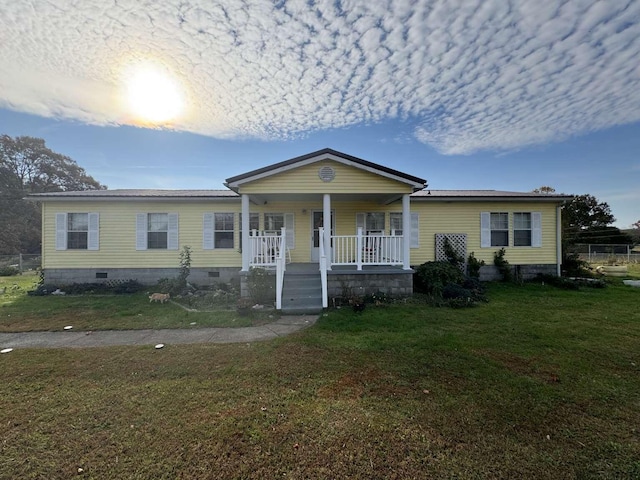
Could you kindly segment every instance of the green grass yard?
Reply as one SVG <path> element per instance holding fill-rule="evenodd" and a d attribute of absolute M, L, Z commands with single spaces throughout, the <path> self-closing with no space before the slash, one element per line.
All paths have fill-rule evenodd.
<path fill-rule="evenodd" d="M 461 478 L 640 479 L 640 289 L 623 286 L 617 281 L 605 290 L 564 291 L 541 285 L 491 285 L 488 304 L 473 309 L 451 310 L 409 304 L 367 309 L 360 315 L 344 309 L 329 312 L 313 328 L 265 344 L 168 346 L 161 350 L 145 347 L 54 350 L 18 349 L 0 357 L 0 478 L 70 478 L 82 470 L 80 479 L 271 478 Z"/>
<path fill-rule="evenodd" d="M 173 303 L 150 302 L 146 292 L 128 295 L 92 295 L 31 297 L 26 295 L 27 291 L 35 288 L 36 276 L 32 274 L 12 277 L 0 277 L 0 293 L 6 286 L 6 291 L 0 295 L 0 332 L 49 331 L 63 330 L 64 326 L 71 325 L 77 330 L 95 331 L 100 330 L 224 327 L 239 327 L 264 324 L 273 321 L 274 312 L 255 312 L 250 316 L 239 316 L 236 311 L 222 308 L 211 311 L 188 311 Z"/>

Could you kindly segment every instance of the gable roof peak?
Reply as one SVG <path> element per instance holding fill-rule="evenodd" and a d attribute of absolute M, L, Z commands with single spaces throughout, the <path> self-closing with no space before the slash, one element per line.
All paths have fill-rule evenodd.
<path fill-rule="evenodd" d="M 229 178 L 225 181 L 225 185 L 231 189 L 236 190 L 240 184 L 290 169 L 318 161 L 327 160 L 331 160 L 350 165 L 377 173 L 381 175 L 393 177 L 403 182 L 412 184 L 415 190 L 419 190 L 425 188 L 427 183 L 424 179 L 395 170 L 336 150 L 329 148 L 325 148 L 300 156 L 296 157 Z"/>

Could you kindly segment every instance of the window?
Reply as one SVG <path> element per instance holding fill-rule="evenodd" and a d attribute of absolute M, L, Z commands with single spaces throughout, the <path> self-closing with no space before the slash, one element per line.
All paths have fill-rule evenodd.
<path fill-rule="evenodd" d="M 88 213 L 69 213 L 67 216 L 67 249 L 87 249 L 88 243 L 88 232 L 89 226 Z"/>
<path fill-rule="evenodd" d="M 285 227 L 286 240 L 285 238 L 287 248 L 291 249 L 295 248 L 294 213 L 264 213 L 264 231 L 267 233 L 275 233 L 280 234 L 282 227 Z"/>
<path fill-rule="evenodd" d="M 168 241 L 168 214 L 164 213 L 148 213 L 147 240 L 147 249 L 167 249 Z"/>
<path fill-rule="evenodd" d="M 509 246 L 509 217 L 508 213 L 500 212 L 502 213 L 491 213 L 490 216 L 491 242 L 491 246 Z"/>
<path fill-rule="evenodd" d="M 513 212 L 513 247 L 542 247 L 541 212 Z M 509 246 L 509 213 L 505 212 L 481 212 L 481 247 L 486 248 L 497 246 L 500 247 Z"/>
<path fill-rule="evenodd" d="M 362 228 L 364 234 L 375 233 L 384 233 L 385 229 L 385 212 L 369 212 L 367 213 L 358 213 L 356 216 L 356 228 Z"/>
<path fill-rule="evenodd" d="M 402 212 L 390 212 L 390 234 L 394 233 L 399 236 L 403 234 L 403 217 Z M 419 248 L 419 220 L 418 213 L 412 212 L 411 215 L 411 233 L 410 248 Z"/>
<path fill-rule="evenodd" d="M 281 233 L 281 228 L 285 226 L 284 213 L 264 213 L 264 230 L 267 232 L 274 232 Z"/>
<path fill-rule="evenodd" d="M 532 246 L 532 232 L 531 213 L 514 213 L 514 246 Z"/>
<path fill-rule="evenodd" d="M 390 215 L 390 234 L 394 234 L 399 236 L 403 234 L 403 229 L 402 212 L 391 212 Z"/>
<path fill-rule="evenodd" d="M 55 245 L 56 250 L 99 250 L 99 213 L 75 213 L 56 213 L 55 219 L 56 225 L 56 230 Z"/>
<path fill-rule="evenodd" d="M 215 248 L 234 248 L 234 213 L 214 213 L 214 244 Z"/>
<path fill-rule="evenodd" d="M 178 234 L 178 213 L 140 213 L 136 215 L 136 250 L 145 250 L 149 249 L 158 250 L 162 249 L 173 250 L 177 250 L 179 241 Z"/>
<path fill-rule="evenodd" d="M 255 230 L 259 230 L 259 213 L 249 213 L 249 231 L 251 232 Z M 239 233 L 240 231 L 239 239 L 240 249 L 242 249 L 242 212 L 239 215 Z"/>

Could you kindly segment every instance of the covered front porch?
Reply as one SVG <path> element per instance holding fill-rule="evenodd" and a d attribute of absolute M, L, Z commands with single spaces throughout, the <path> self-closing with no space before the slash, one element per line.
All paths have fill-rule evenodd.
<path fill-rule="evenodd" d="M 329 278 L 344 276 L 348 270 L 364 279 L 370 268 L 382 268 L 411 273 L 411 261 L 410 257 L 412 222 L 417 223 L 410 210 L 410 194 L 425 187 L 425 180 L 329 149 L 325 149 L 227 179 L 226 185 L 241 196 L 241 218 L 242 272 L 247 273 L 253 267 L 273 268 L 276 272 L 276 307 L 281 308 L 285 274 L 292 264 L 312 264 L 320 279 L 322 307 L 327 307 L 329 293 L 332 287 Z"/>

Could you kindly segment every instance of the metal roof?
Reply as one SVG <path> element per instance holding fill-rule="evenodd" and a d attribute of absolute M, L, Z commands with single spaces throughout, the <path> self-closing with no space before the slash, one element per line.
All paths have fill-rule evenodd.
<path fill-rule="evenodd" d="M 221 198 L 238 198 L 238 194 L 230 190 L 172 190 L 150 189 L 116 189 L 112 190 L 95 190 L 54 192 L 31 194 L 28 198 L 36 199 L 41 198 L 83 198 L 87 199 L 96 198 Z"/>

